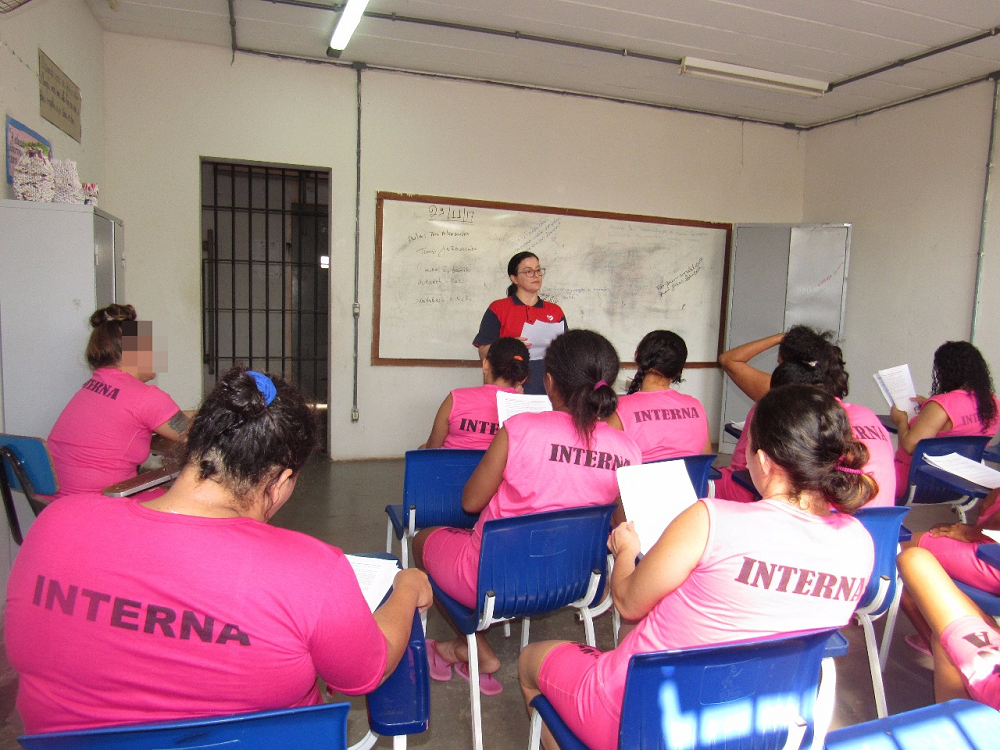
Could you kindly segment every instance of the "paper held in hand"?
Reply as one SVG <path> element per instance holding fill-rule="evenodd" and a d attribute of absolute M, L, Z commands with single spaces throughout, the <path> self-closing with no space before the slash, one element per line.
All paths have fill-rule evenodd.
<path fill-rule="evenodd" d="M 873 376 L 883 395 L 889 405 L 906 412 L 910 420 L 917 415 L 919 408 L 913 398 L 917 395 L 910 370 L 907 364 L 877 371 Z"/>
<path fill-rule="evenodd" d="M 498 421 L 501 428 L 508 417 L 524 412 L 536 412 L 551 411 L 553 406 L 546 395 L 529 395 L 497 391 Z"/>
<path fill-rule="evenodd" d="M 530 360 L 543 360 L 549 344 L 565 331 L 565 322 L 552 323 L 536 321 L 532 323 L 525 323 L 522 329 L 521 336 L 527 340 Z"/>
<path fill-rule="evenodd" d="M 640 540 L 641 553 L 646 554 L 670 523 L 683 511 L 695 503 L 698 499 L 683 460 L 673 460 L 618 468 L 616 472 L 625 515 L 633 523 Z"/>
<path fill-rule="evenodd" d="M 929 464 L 988 489 L 995 489 L 1000 486 L 1000 472 L 956 453 L 942 456 L 929 456 L 925 455 L 924 460 Z"/>
<path fill-rule="evenodd" d="M 400 569 L 398 564 L 394 559 L 376 558 L 345 554 L 346 558 L 351 565 L 370 611 L 374 612 L 392 588 L 395 576 Z"/>

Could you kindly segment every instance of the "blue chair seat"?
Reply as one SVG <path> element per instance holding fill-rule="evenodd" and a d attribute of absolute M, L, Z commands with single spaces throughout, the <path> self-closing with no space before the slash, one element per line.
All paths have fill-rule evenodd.
<path fill-rule="evenodd" d="M 982 460 L 984 450 L 990 439 L 986 436 L 947 436 L 921 439 L 917 444 L 912 456 L 904 499 L 902 505 L 947 505 L 953 508 L 963 523 L 967 523 L 967 514 L 985 493 L 975 492 L 971 495 L 953 481 L 959 479 L 947 474 L 924 470 L 926 466 L 925 456 L 940 456 L 956 453 L 977 462 Z M 972 483 L 971 488 L 984 489 Z"/>
<path fill-rule="evenodd" d="M 1000 713 L 988 706 L 971 700 L 951 700 L 868 722 L 835 730 L 826 736 L 826 750 L 985 750 L 997 747 L 1000 736 Z"/>

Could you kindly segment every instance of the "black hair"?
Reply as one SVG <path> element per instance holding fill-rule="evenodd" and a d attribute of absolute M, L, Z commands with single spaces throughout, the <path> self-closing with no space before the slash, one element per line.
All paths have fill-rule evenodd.
<path fill-rule="evenodd" d="M 566 405 L 580 436 L 588 445 L 597 421 L 607 418 L 615 412 L 618 399 L 613 387 L 619 372 L 620 361 L 614 346 L 603 336 L 593 331 L 575 328 L 562 334 L 552 341 L 547 349 L 544 361 L 545 372 L 551 376 L 555 386 Z"/>
<path fill-rule="evenodd" d="M 94 311 L 89 320 L 92 329 L 86 350 L 86 357 L 92 370 L 109 367 L 120 365 L 122 357 L 122 343 L 123 333 L 136 335 L 135 323 L 137 314 L 132 304 L 112 304 Z M 122 330 L 128 325 L 130 330 Z"/>
<path fill-rule="evenodd" d="M 516 254 L 510 258 L 507 268 L 508 276 L 516 276 L 518 273 L 518 268 L 521 262 L 528 258 L 534 258 L 538 260 L 537 254 L 527 251 L 523 251 Z M 516 284 L 511 283 L 507 289 L 507 297 L 513 297 L 517 290 Z"/>
<path fill-rule="evenodd" d="M 849 391 L 849 375 L 846 370 L 841 348 L 833 342 L 834 334 L 830 331 L 819 332 L 805 325 L 794 325 L 786 332 L 779 346 L 778 355 L 782 362 L 798 362 L 810 364 L 818 369 L 824 389 L 836 397 L 845 398 Z"/>
<path fill-rule="evenodd" d="M 784 361 L 776 366 L 771 375 L 770 387 L 775 388 L 791 384 L 822 385 L 821 375 L 817 367 L 808 363 L 793 361 Z"/>
<path fill-rule="evenodd" d="M 636 351 L 637 371 L 628 390 L 629 394 L 637 392 L 641 389 L 646 373 L 651 370 L 657 372 L 674 384 L 682 381 L 681 375 L 688 354 L 686 345 L 682 337 L 670 330 L 655 330 L 646 334 L 640 342 Z"/>
<path fill-rule="evenodd" d="M 524 342 L 516 338 L 506 337 L 496 340 L 489 348 L 486 358 L 490 365 L 494 379 L 502 379 L 513 386 L 523 383 L 529 377 L 529 352 Z"/>
<path fill-rule="evenodd" d="M 189 427 L 183 457 L 185 465 L 196 467 L 200 480 L 214 480 L 232 493 L 242 510 L 248 508 L 257 489 L 270 487 L 287 467 L 297 474 L 314 448 L 316 427 L 314 415 L 300 391 L 276 375 L 268 375 L 276 388 L 276 395 L 269 406 L 254 380 L 241 365 L 225 373 L 208 396 Z"/>
<path fill-rule="evenodd" d="M 797 496 L 805 491 L 819 491 L 837 511 L 853 512 L 878 494 L 878 486 L 873 477 L 862 472 L 869 459 L 869 452 L 864 444 L 854 439 L 846 412 L 828 392 L 816 386 L 793 384 L 771 389 L 758 403 L 750 427 L 750 446 L 752 451 L 761 450 L 787 474 L 793 495 Z"/>
<path fill-rule="evenodd" d="M 980 421 L 984 427 L 988 427 L 997 417 L 997 408 L 994 399 L 994 388 L 989 367 L 979 350 L 967 341 L 947 341 L 935 350 L 933 376 L 931 394 L 936 395 L 955 390 L 965 390 L 972 393 L 977 403 L 977 413 Z"/>

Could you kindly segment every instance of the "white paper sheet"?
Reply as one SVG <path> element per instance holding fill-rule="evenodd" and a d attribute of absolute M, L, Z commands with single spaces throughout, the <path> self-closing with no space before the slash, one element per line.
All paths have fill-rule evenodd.
<path fill-rule="evenodd" d="M 956 453 L 943 456 L 925 456 L 925 461 L 929 464 L 944 470 L 950 473 L 989 489 L 1000 487 L 1000 472 Z"/>
<path fill-rule="evenodd" d="M 911 399 L 917 395 L 910 370 L 907 364 L 880 370 L 873 375 L 888 404 L 906 412 L 910 420 L 917 415 L 918 405 Z"/>
<path fill-rule="evenodd" d="M 745 429 L 746 425 L 746 420 L 738 421 L 739 422 L 734 421 L 729 423 L 732 427 L 741 431 Z"/>
<path fill-rule="evenodd" d="M 548 346 L 554 339 L 565 331 L 565 322 L 551 323 L 537 321 L 533 323 L 527 323 L 523 326 L 521 334 L 530 344 L 528 348 L 531 360 L 539 360 L 543 359 Z"/>
<path fill-rule="evenodd" d="M 526 412 L 538 412 L 551 411 L 553 406 L 546 395 L 534 395 L 511 393 L 503 391 L 497 391 L 498 423 L 502 427 L 506 419 L 515 414 Z"/>
<path fill-rule="evenodd" d="M 676 460 L 622 467 L 616 472 L 626 518 L 634 523 L 635 530 L 639 536 L 642 554 L 646 554 L 673 519 L 698 500 L 683 460 Z"/>
<path fill-rule="evenodd" d="M 395 576 L 399 569 L 398 563 L 394 560 L 367 557 L 349 554 L 345 556 L 351 565 L 370 611 L 374 612 L 392 587 Z"/>
<path fill-rule="evenodd" d="M 1000 543 L 1000 531 L 996 531 L 983 529 L 979 529 L 983 534 L 991 539 L 995 542 Z"/>

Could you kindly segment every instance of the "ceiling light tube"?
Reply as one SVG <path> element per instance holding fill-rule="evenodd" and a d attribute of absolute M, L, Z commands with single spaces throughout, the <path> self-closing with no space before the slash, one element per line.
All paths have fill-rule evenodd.
<path fill-rule="evenodd" d="M 348 0 L 342 11 L 331 37 L 329 46 L 331 50 L 340 52 L 345 49 L 358 25 L 370 0 Z"/>
<path fill-rule="evenodd" d="M 829 88 L 829 83 L 817 80 L 788 75 L 737 65 L 689 57 L 683 57 L 679 73 L 731 83 L 755 86 L 772 90 L 814 97 L 822 96 Z"/>

